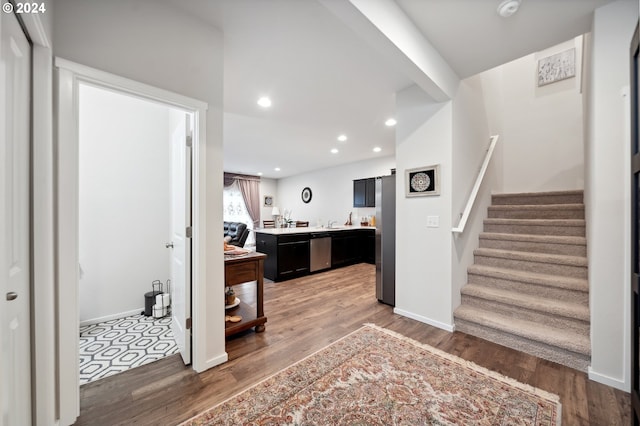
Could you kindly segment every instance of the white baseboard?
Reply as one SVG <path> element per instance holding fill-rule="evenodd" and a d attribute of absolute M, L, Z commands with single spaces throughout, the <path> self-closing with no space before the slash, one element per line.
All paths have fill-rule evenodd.
<path fill-rule="evenodd" d="M 200 368 L 200 366 L 193 365 L 193 369 L 197 372 L 200 373 L 216 366 L 224 363 L 228 361 L 228 355 L 225 351 L 223 353 L 209 359 L 205 363 L 205 365 Z"/>
<path fill-rule="evenodd" d="M 414 313 L 398 308 L 394 308 L 393 312 L 397 314 L 405 317 L 410 318 L 423 323 L 439 328 L 449 332 L 453 332 L 455 330 L 455 326 L 437 321 Z"/>
<path fill-rule="evenodd" d="M 111 320 L 116 319 L 122 318 L 130 316 L 137 315 L 144 311 L 144 308 L 139 308 L 126 312 L 118 313 L 102 317 L 91 319 L 80 321 L 80 326 L 85 326 L 92 325 Z"/>
<path fill-rule="evenodd" d="M 588 375 L 589 379 L 606 385 L 620 390 L 626 392 L 631 392 L 631 384 L 619 379 L 614 378 L 595 372 L 589 365 L 588 370 Z"/>

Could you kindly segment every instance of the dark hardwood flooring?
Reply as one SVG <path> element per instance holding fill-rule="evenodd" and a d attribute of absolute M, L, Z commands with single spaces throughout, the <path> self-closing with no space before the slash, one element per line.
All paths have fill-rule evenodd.
<path fill-rule="evenodd" d="M 199 374 L 184 366 L 179 355 L 174 356 L 82 386 L 80 390 L 82 411 L 76 425 L 170 425 L 180 423 L 305 357 L 367 323 L 374 323 L 468 360 L 509 377 L 559 395 L 562 403 L 563 425 L 620 425 L 629 423 L 629 394 L 589 380 L 584 373 L 458 332 L 450 333 L 395 314 L 391 307 L 378 303 L 375 297 L 375 266 L 361 264 L 279 283 L 265 282 L 265 313 L 268 318 L 265 333 L 247 332 L 227 339 L 229 362 Z M 235 287 L 243 301 L 252 303 L 254 284 Z"/>

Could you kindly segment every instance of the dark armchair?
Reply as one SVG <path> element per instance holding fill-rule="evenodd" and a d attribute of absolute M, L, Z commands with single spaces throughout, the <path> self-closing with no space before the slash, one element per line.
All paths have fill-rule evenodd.
<path fill-rule="evenodd" d="M 247 239 L 249 234 L 249 230 L 245 223 L 237 222 L 228 222 L 224 221 L 224 237 L 232 237 L 228 244 L 234 245 L 239 247 L 243 247 Z"/>

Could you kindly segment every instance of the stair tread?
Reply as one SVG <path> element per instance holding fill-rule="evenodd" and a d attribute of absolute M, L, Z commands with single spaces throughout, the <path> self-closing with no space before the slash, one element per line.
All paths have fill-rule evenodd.
<path fill-rule="evenodd" d="M 481 256 L 502 258 L 504 259 L 519 260 L 543 263 L 551 263 L 565 265 L 587 267 L 588 262 L 586 257 L 580 256 L 563 255 L 532 252 L 525 252 L 510 250 L 487 248 L 478 248 L 474 250 L 474 255 Z"/>
<path fill-rule="evenodd" d="M 557 275 L 523 271 L 514 269 L 496 267 L 492 266 L 474 264 L 468 267 L 468 274 L 484 275 L 490 277 L 541 285 L 579 291 L 585 292 L 589 291 L 588 281 L 584 279 Z"/>
<path fill-rule="evenodd" d="M 558 225 L 565 226 L 585 226 L 586 222 L 584 219 L 525 219 L 503 218 L 484 218 L 484 224 L 492 224 L 515 225 L 549 226 L 554 226 Z"/>
<path fill-rule="evenodd" d="M 454 317 L 507 333 L 574 352 L 590 356 L 590 341 L 589 337 L 574 333 L 570 333 L 565 329 L 560 329 L 546 325 L 507 316 L 467 305 L 460 305 L 454 313 Z"/>
<path fill-rule="evenodd" d="M 585 208 L 585 205 L 581 203 L 567 203 L 565 204 L 516 204 L 494 205 L 488 206 L 489 210 L 580 210 Z"/>
<path fill-rule="evenodd" d="M 574 302 L 566 301 L 522 293 L 512 290 L 507 290 L 489 287 L 470 283 L 463 287 L 461 293 L 465 295 L 477 297 L 487 300 L 515 306 L 535 311 L 558 315 L 563 317 L 576 319 L 587 322 L 590 322 L 590 314 L 588 306 Z"/>
<path fill-rule="evenodd" d="M 529 193 L 531 192 L 512 193 L 508 193 L 492 194 L 492 197 L 500 198 L 519 197 L 542 197 L 562 195 L 583 195 L 584 190 L 563 190 L 561 191 L 555 191 L 537 192 Z"/>
<path fill-rule="evenodd" d="M 518 234 L 508 233 L 486 232 L 482 232 L 478 235 L 480 239 L 506 240 L 511 241 L 539 242 L 544 243 L 563 244 L 586 245 L 586 237 L 570 236 L 541 235 L 531 234 Z"/>

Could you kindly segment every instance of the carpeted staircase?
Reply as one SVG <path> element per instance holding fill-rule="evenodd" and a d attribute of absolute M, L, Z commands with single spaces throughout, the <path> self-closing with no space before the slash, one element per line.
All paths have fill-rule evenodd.
<path fill-rule="evenodd" d="M 493 195 L 478 248 L 474 253 L 475 263 L 468 268 L 468 283 L 462 290 L 462 304 L 454 311 L 455 329 L 583 371 L 587 370 L 590 360 L 590 322 L 583 191 L 562 191 L 556 192 Z"/>

